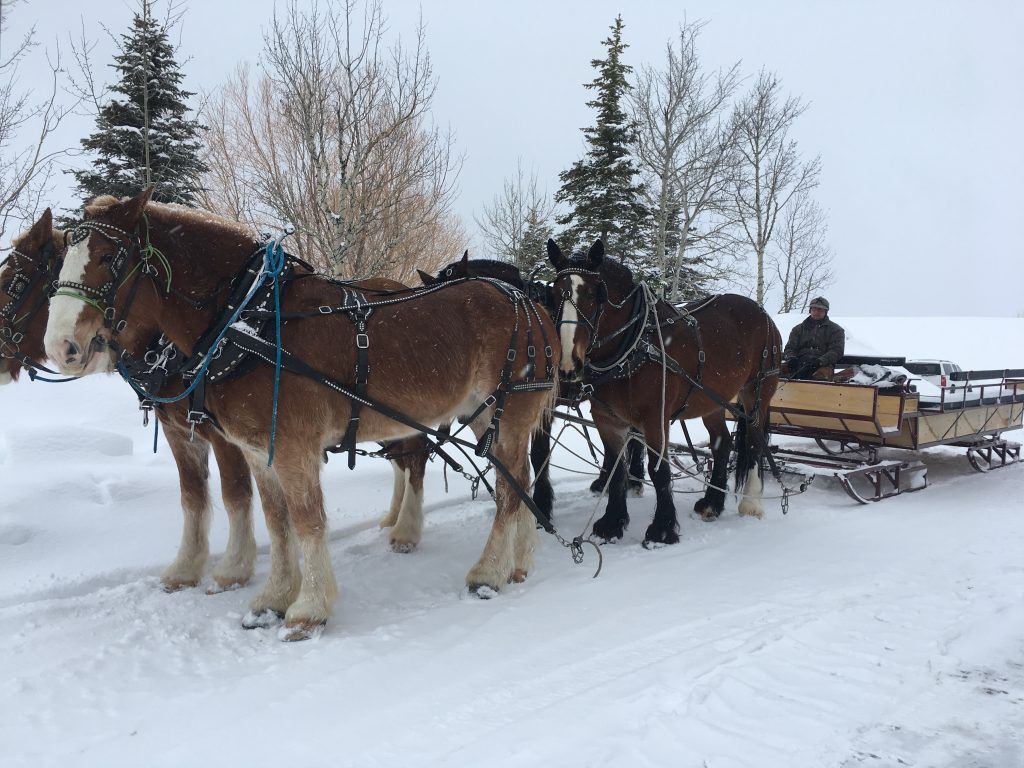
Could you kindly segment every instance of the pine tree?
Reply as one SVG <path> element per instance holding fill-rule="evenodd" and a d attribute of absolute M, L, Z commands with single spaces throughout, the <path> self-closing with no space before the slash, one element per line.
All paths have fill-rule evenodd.
<path fill-rule="evenodd" d="M 537 279 L 546 280 L 553 278 L 554 273 L 548 260 L 546 242 L 552 235 L 552 228 L 549 220 L 542 212 L 535 208 L 531 208 L 528 213 L 519 256 L 516 259 L 516 264 L 526 278 L 533 274 Z"/>
<path fill-rule="evenodd" d="M 570 211 L 557 222 L 567 228 L 558 235 L 564 248 L 572 249 L 587 246 L 598 237 L 604 240 L 607 249 L 627 262 L 634 262 L 642 253 L 648 213 L 641 200 L 642 186 L 637 179 L 638 173 L 631 151 L 635 136 L 635 127 L 627 116 L 622 102 L 630 86 L 626 77 L 633 69 L 622 61 L 622 54 L 627 46 L 622 40 L 623 19 L 617 15 L 610 37 L 601 43 L 607 47 L 607 58 L 592 60 L 591 64 L 599 73 L 586 87 L 597 92 L 596 97 L 586 105 L 598 110 L 595 126 L 582 129 L 589 147 L 585 156 L 560 174 L 562 185 L 555 199 L 569 205 Z"/>
<path fill-rule="evenodd" d="M 140 0 L 139 11 L 134 14 L 130 30 L 122 36 L 113 67 L 121 78 L 111 89 L 116 95 L 99 110 L 94 133 L 81 141 L 82 146 L 96 156 L 90 169 L 73 172 L 83 197 L 109 193 L 119 197 L 133 195 L 149 184 L 155 184 L 153 200 L 191 205 L 195 203 L 200 175 L 208 169 L 200 158 L 202 124 L 187 117 L 186 100 L 194 94 L 181 88 L 183 76 L 168 36 L 170 24 L 153 19 L 153 0 Z"/>

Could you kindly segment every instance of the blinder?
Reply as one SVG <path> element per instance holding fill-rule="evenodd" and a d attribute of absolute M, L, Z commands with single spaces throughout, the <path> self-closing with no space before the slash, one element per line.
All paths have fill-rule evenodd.
<path fill-rule="evenodd" d="M 41 262 L 13 249 L 8 259 L 12 264 L 15 273 L 3 291 L 10 299 L 0 310 L 0 358 L 20 358 L 20 344 L 24 338 L 23 328 L 27 327 L 45 304 L 55 289 L 54 279 L 62 264 L 62 260 L 56 257 L 56 250 L 51 242 L 47 242 L 40 251 Z M 33 307 L 19 317 L 18 313 L 22 311 L 31 294 L 32 290 L 39 281 L 54 283 L 40 294 L 39 299 Z M 27 273 L 22 265 L 22 260 L 35 267 L 31 273 Z"/>

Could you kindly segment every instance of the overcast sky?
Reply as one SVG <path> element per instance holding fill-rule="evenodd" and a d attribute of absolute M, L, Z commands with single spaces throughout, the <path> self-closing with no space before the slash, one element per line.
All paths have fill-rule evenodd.
<path fill-rule="evenodd" d="M 665 44 L 685 18 L 708 22 L 700 38 L 701 57 L 709 69 L 739 61 L 748 77 L 764 66 L 778 73 L 786 90 L 810 104 L 794 130 L 803 154 L 821 154 L 823 172 L 816 198 L 828 210 L 837 281 L 827 292 L 835 315 L 1024 315 L 1022 247 L 1016 231 L 1024 210 L 1024 165 L 1020 145 L 1024 104 L 1024 2 L 902 1 L 856 2 L 733 1 L 613 3 L 602 0 L 497 3 L 465 0 L 384 1 L 392 33 L 409 38 L 422 11 L 438 83 L 435 120 L 454 129 L 464 161 L 456 210 L 474 231 L 473 214 L 495 195 L 520 158 L 552 193 L 558 186 L 558 174 L 583 154 L 581 129 L 594 121 L 583 85 L 595 76 L 589 60 L 604 55 L 603 41 L 617 12 L 624 16 L 627 64 L 661 63 Z M 262 29 L 273 12 L 273 0 L 191 0 L 180 33 L 189 90 L 213 89 L 242 60 L 258 61 Z M 84 23 L 90 36 L 101 37 L 100 22 L 118 32 L 127 26 L 134 4 L 128 0 L 33 0 L 15 7 L 10 34 L 35 21 L 40 41 L 51 46 Z M 93 124 L 85 118 L 67 128 L 74 138 L 89 133 Z M 68 195 L 60 190 L 56 204 L 67 205 Z M 478 244 L 473 255 L 488 256 Z M 110 61 L 108 45 L 100 60 Z M 36 85 L 26 71 L 24 84 Z"/>

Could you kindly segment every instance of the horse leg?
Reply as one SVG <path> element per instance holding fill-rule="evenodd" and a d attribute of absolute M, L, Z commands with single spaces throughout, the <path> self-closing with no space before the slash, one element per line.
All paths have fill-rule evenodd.
<path fill-rule="evenodd" d="M 740 392 L 739 401 L 745 415 L 752 415 L 751 420 L 740 422 L 737 434 L 743 438 L 737 440 L 737 451 L 736 490 L 742 494 L 737 510 L 740 515 L 763 518 L 762 496 L 763 488 L 761 468 L 762 442 L 764 438 L 763 427 L 768 417 L 768 401 L 763 399 L 760 408 L 756 408 L 753 389 L 749 385 Z"/>
<path fill-rule="evenodd" d="M 495 484 L 497 510 L 489 537 L 480 558 L 467 574 L 466 581 L 469 591 L 486 599 L 510 581 L 523 581 L 532 567 L 537 540 L 536 526 L 529 510 L 505 477 L 499 471 Z M 502 462 L 524 492 L 529 486 L 528 442 L 530 437 L 529 425 L 518 425 L 507 410 L 500 429 L 498 440 L 492 449 L 494 458 Z"/>
<path fill-rule="evenodd" d="M 411 437 L 394 444 L 394 449 L 399 455 L 396 460 L 403 482 L 403 489 L 397 515 L 389 538 L 391 549 L 396 552 L 408 553 L 414 550 L 421 540 L 423 524 L 423 483 L 426 465 L 429 455 L 429 447 L 424 436 Z"/>
<path fill-rule="evenodd" d="M 595 411 L 595 419 L 604 447 L 606 458 L 611 457 L 611 469 L 607 485 L 608 501 L 604 515 L 593 524 L 593 534 L 604 541 L 615 541 L 621 539 L 629 522 L 629 517 L 626 504 L 626 488 L 627 460 L 625 456 L 620 457 L 626 439 L 627 427 L 616 419 L 605 416 L 598 416 Z"/>
<path fill-rule="evenodd" d="M 717 519 L 724 508 L 725 490 L 728 474 L 728 464 L 732 447 L 732 441 L 723 412 L 717 411 L 704 417 L 703 421 L 709 433 L 713 462 L 713 468 L 710 483 L 704 496 L 696 502 L 694 509 L 706 521 Z"/>
<path fill-rule="evenodd" d="M 209 550 L 208 533 L 210 518 L 210 504 L 208 483 L 209 471 L 208 465 L 209 445 L 205 440 L 192 441 L 173 428 L 163 430 L 178 469 L 181 505 L 183 513 L 183 527 L 181 540 L 176 558 L 161 574 L 161 581 L 166 592 L 197 586 L 202 577 Z"/>
<path fill-rule="evenodd" d="M 326 623 L 332 611 L 338 590 L 331 563 L 328 545 L 328 528 L 320 478 L 320 455 L 307 450 L 300 444 L 289 445 L 279 438 L 275 469 L 283 490 L 292 531 L 297 539 L 302 559 L 301 582 L 298 595 L 285 612 L 285 629 L 280 636 L 283 640 L 303 640 L 315 635 Z"/>
<path fill-rule="evenodd" d="M 642 437 L 639 433 L 632 431 L 628 449 L 629 455 L 629 472 L 627 480 L 628 491 L 635 497 L 642 497 L 644 489 L 644 462 L 645 450 Z"/>
<path fill-rule="evenodd" d="M 668 423 L 661 423 L 660 413 L 657 417 L 646 419 L 644 432 L 649 449 L 649 472 L 656 494 L 656 507 L 653 520 L 645 533 L 644 544 L 674 544 L 679 542 L 679 527 L 672 492 L 671 470 L 668 458 L 668 446 L 663 444 L 661 436 L 668 434 Z"/>
<path fill-rule="evenodd" d="M 300 574 L 297 549 L 291 532 L 285 495 L 281 485 L 275 473 L 258 454 L 246 457 L 260 497 L 270 539 L 271 568 L 267 581 L 261 593 L 250 601 L 250 610 L 241 622 L 246 629 L 273 625 L 278 622 L 288 608 L 296 600 L 300 586 Z"/>
<path fill-rule="evenodd" d="M 539 509 L 551 519 L 552 515 L 554 496 L 553 488 L 550 481 L 549 468 L 549 458 L 551 450 L 551 434 L 552 418 L 550 412 L 546 412 L 540 427 L 533 434 L 530 447 L 530 458 L 534 473 L 535 480 L 533 494 L 533 499 Z"/>
<path fill-rule="evenodd" d="M 392 458 L 389 462 L 393 470 L 393 492 L 388 513 L 379 521 L 378 525 L 381 529 L 394 526 L 397 522 L 407 484 L 407 478 L 405 472 L 399 461 Z"/>
<path fill-rule="evenodd" d="M 225 553 L 218 561 L 213 571 L 213 578 L 221 590 L 247 584 L 252 577 L 256 555 L 256 544 L 253 532 L 252 513 L 252 480 L 244 454 L 241 450 L 218 435 L 210 439 L 220 476 L 222 497 L 229 521 L 229 536 Z"/>

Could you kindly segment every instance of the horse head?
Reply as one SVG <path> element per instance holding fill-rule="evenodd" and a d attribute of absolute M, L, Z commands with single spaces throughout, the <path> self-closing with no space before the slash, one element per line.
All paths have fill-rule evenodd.
<path fill-rule="evenodd" d="M 128 310 L 129 296 L 135 297 L 142 293 L 138 281 L 150 276 L 150 267 L 138 265 L 140 247 L 138 234 L 139 226 L 153 189 L 149 187 L 134 198 L 118 200 L 110 196 L 100 196 L 85 207 L 83 221 L 69 234 L 69 245 L 59 277 L 56 292 L 50 302 L 50 313 L 44 341 L 48 355 L 65 374 L 81 375 L 112 370 L 116 359 L 115 336 L 126 328 L 124 315 Z"/>
<path fill-rule="evenodd" d="M 562 359 L 561 368 L 563 373 L 579 375 L 593 346 L 598 339 L 598 328 L 608 297 L 608 291 L 603 273 L 605 265 L 603 242 L 599 239 L 592 245 L 585 257 L 566 258 L 553 240 L 549 239 L 547 243 L 548 258 L 556 271 L 554 286 L 556 297 L 559 303 L 555 319 L 562 346 Z"/>
<path fill-rule="evenodd" d="M 60 268 L 64 251 L 64 231 L 52 229 L 52 211 L 48 207 L 31 228 L 13 240 L 11 253 L 0 266 L 0 385 L 16 380 L 25 363 L 42 363 L 46 356 L 43 339 L 48 313 L 47 301 Z"/>

